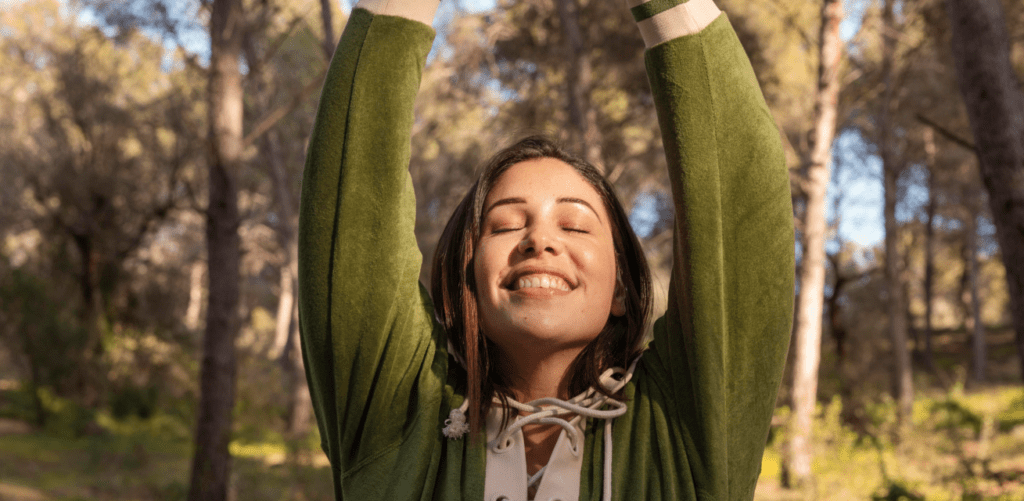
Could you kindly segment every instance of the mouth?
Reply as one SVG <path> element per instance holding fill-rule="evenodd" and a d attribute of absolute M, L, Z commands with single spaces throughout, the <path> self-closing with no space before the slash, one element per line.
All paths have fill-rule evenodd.
<path fill-rule="evenodd" d="M 531 289 L 547 289 L 568 292 L 575 288 L 567 279 L 559 274 L 540 272 L 528 272 L 513 275 L 512 280 L 505 284 L 504 288 L 514 292 L 517 291 Z"/>

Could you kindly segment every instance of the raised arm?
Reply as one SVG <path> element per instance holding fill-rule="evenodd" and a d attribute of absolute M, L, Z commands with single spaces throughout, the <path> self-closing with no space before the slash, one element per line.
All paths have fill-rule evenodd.
<path fill-rule="evenodd" d="M 765 103 L 747 57 L 727 19 L 709 0 L 672 1 L 654 0 L 632 8 L 648 48 L 644 57 L 654 96 L 668 162 L 675 207 L 674 249 L 668 313 L 656 323 L 651 359 L 653 372 L 662 375 L 675 401 L 671 403 L 690 439 L 688 457 L 698 489 L 717 499 L 752 499 L 785 361 L 792 319 L 794 270 L 794 241 L 789 183 L 779 133 Z"/>
<path fill-rule="evenodd" d="M 421 261 L 414 234 L 415 200 L 408 169 L 414 100 L 434 33 L 429 25 L 438 2 L 434 0 L 398 1 L 363 0 L 354 8 L 329 68 L 308 150 L 302 189 L 299 244 L 300 320 L 307 373 L 324 448 L 339 478 L 383 456 L 405 438 L 425 413 L 435 429 L 443 382 L 443 350 L 437 350 L 430 303 L 418 280 Z"/>

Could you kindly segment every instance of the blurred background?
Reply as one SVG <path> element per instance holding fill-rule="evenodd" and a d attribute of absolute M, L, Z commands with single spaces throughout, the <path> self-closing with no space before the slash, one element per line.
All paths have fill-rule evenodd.
<path fill-rule="evenodd" d="M 330 500 L 334 493 L 309 400 L 299 348 L 295 301 L 297 208 L 305 150 L 326 68 L 352 5 L 336 0 L 2 0 L 0 12 L 0 500 Z M 740 36 L 782 135 L 792 179 L 798 286 L 792 347 L 758 486 L 757 500 L 1024 500 L 1024 157 L 1024 4 L 1018 0 L 717 0 Z M 416 107 L 410 170 L 417 194 L 417 239 L 428 262 L 444 224 L 486 157 L 529 132 L 548 132 L 603 169 L 618 191 L 655 270 L 659 314 L 665 307 L 673 215 L 663 152 L 637 28 L 620 0 L 443 0 Z"/>

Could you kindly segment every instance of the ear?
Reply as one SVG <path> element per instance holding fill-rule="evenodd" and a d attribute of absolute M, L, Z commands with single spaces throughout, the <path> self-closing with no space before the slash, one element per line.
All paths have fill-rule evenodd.
<path fill-rule="evenodd" d="M 610 313 L 614 316 L 623 316 L 626 311 L 625 305 L 626 295 L 626 288 L 621 278 L 621 273 L 619 273 L 617 277 L 615 290 Z"/>

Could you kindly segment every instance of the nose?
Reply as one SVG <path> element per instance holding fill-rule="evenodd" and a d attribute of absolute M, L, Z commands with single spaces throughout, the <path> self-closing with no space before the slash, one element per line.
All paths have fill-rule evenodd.
<path fill-rule="evenodd" d="M 546 251 L 556 255 L 560 254 L 562 249 L 561 241 L 554 235 L 550 229 L 541 227 L 537 227 L 530 230 L 518 245 L 519 252 L 525 255 L 538 254 Z"/>

